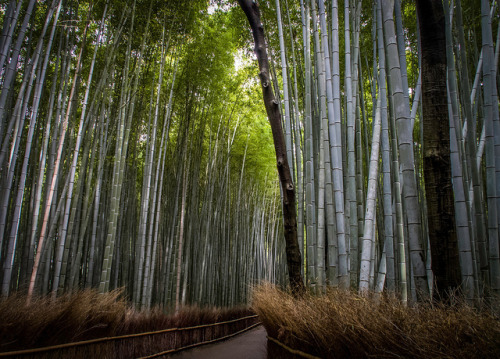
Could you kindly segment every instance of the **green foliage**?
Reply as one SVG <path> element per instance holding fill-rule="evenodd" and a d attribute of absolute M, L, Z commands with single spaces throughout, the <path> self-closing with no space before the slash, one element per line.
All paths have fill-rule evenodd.
<path fill-rule="evenodd" d="M 257 63 L 246 64 L 237 59 L 241 41 L 241 30 L 247 28 L 239 26 L 240 21 L 245 19 L 241 18 L 239 8 L 232 8 L 228 12 L 216 11 L 210 15 L 202 14 L 197 20 L 197 25 L 182 50 L 181 69 L 181 79 L 177 88 L 175 102 L 175 114 L 177 119 L 188 114 L 192 107 L 201 107 L 200 111 L 209 118 L 210 133 L 215 137 L 220 122 L 228 124 L 231 133 L 236 129 L 235 139 L 231 152 L 231 173 L 238 179 L 242 168 L 245 149 L 248 139 L 248 146 L 245 165 L 245 172 L 252 181 L 265 185 L 266 180 L 271 178 L 275 170 L 275 157 L 272 136 L 260 94 L 260 89 L 257 77 Z M 207 135 L 204 142 L 205 154 L 211 142 L 216 141 Z"/>
<path fill-rule="evenodd" d="M 239 129 L 237 134 L 235 148 L 233 152 L 234 160 L 233 165 L 238 165 L 242 161 L 247 140 L 248 144 L 245 166 L 246 176 L 263 184 L 268 180 L 274 180 L 276 171 L 276 162 L 272 135 L 260 94 L 260 86 L 256 77 L 249 74 L 256 71 L 254 66 L 249 66 L 240 71 L 246 79 L 243 83 L 243 89 L 240 93 L 239 107 L 242 109 Z"/>

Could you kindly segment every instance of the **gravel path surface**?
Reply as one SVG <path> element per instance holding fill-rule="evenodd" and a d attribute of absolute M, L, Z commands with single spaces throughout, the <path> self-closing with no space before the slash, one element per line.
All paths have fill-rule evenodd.
<path fill-rule="evenodd" d="M 170 356 L 171 359 L 267 359 L 267 334 L 263 326 L 260 326 L 249 331 L 220 343 L 212 344 L 189 350 L 176 354 Z"/>

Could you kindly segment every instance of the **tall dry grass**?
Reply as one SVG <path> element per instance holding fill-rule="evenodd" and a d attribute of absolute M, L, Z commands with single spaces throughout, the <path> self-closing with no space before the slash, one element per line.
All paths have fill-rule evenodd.
<path fill-rule="evenodd" d="M 323 358 L 365 358 L 369 357 L 386 358 L 500 358 L 500 320 L 486 311 L 478 311 L 463 303 L 457 303 L 451 306 L 424 304 L 406 307 L 395 299 L 387 298 L 366 298 L 348 291 L 329 289 L 325 295 L 317 296 L 307 295 L 299 300 L 269 284 L 255 288 L 253 295 L 253 307 L 263 323 L 269 335 L 290 347 Z"/>
<path fill-rule="evenodd" d="M 177 314 L 166 312 L 158 307 L 147 311 L 138 311 L 129 306 L 119 290 L 104 294 L 100 294 L 94 290 L 86 290 L 58 297 L 55 301 L 45 297 L 34 298 L 28 306 L 25 296 L 14 295 L 6 299 L 0 300 L 0 352 L 29 349 L 100 338 L 161 330 L 171 328 L 178 328 L 226 321 L 254 314 L 250 309 L 241 307 L 229 309 L 189 307 L 184 307 Z M 150 339 L 142 338 L 119 344 L 125 347 L 130 346 L 141 347 L 126 349 L 132 352 L 143 353 L 148 351 L 147 347 L 142 349 Z M 179 334 L 174 338 L 161 340 L 174 341 L 189 341 L 193 338 L 182 338 Z M 213 330 L 213 335 L 222 335 L 233 328 L 224 328 L 217 331 Z M 193 336 L 189 332 L 184 335 Z"/>
<path fill-rule="evenodd" d="M 127 309 L 126 303 L 121 297 L 121 291 L 114 291 L 100 296 L 96 291 L 86 290 L 74 295 L 65 295 L 53 300 L 48 297 L 38 297 L 33 299 L 29 305 L 26 304 L 26 297 L 22 295 L 15 295 L 0 301 L 0 351 L 18 350 L 53 345 L 75 341 L 91 339 L 104 336 L 115 335 L 125 320 Z"/>

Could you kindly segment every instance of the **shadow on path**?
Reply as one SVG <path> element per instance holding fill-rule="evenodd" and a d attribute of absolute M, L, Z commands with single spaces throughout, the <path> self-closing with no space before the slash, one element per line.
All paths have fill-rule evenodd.
<path fill-rule="evenodd" d="M 267 344 L 266 331 L 262 325 L 256 328 L 220 343 L 212 344 L 189 350 L 169 356 L 168 358 L 175 359 L 267 359 Z"/>

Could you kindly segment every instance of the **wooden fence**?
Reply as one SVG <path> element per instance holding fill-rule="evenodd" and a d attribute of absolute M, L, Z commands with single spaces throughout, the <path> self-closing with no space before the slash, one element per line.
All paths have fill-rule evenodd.
<path fill-rule="evenodd" d="M 300 350 L 292 348 L 283 343 L 276 339 L 270 336 L 267 336 L 268 342 L 268 357 L 278 359 L 282 358 L 291 359 L 303 359 L 301 358 L 310 359 L 321 359 L 321 358 L 310 354 Z"/>
<path fill-rule="evenodd" d="M 260 325 L 256 314 L 228 321 L 182 328 L 171 328 L 158 331 L 102 338 L 47 347 L 0 353 L 0 358 L 20 358 L 24 359 L 31 358 L 64 358 L 77 359 L 98 358 L 102 359 L 129 358 L 159 358 L 183 350 L 229 338 Z"/>

